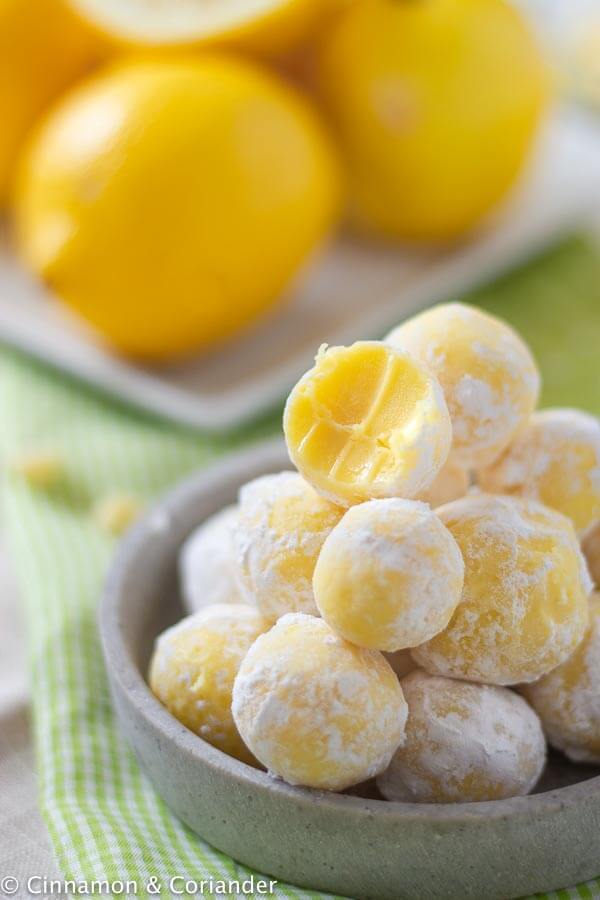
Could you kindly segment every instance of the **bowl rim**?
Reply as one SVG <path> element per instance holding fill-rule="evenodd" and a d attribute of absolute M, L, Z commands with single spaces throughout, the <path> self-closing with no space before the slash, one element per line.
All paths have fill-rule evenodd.
<path fill-rule="evenodd" d="M 600 795 L 600 775 L 550 791 L 500 800 L 439 804 L 381 800 L 290 785 L 265 771 L 254 768 L 228 755 L 209 744 L 175 719 L 153 694 L 127 646 L 121 627 L 121 612 L 126 603 L 125 581 L 132 567 L 136 565 L 149 542 L 157 539 L 157 534 L 191 497 L 207 496 L 217 481 L 224 487 L 229 481 L 243 483 L 245 471 L 264 468 L 265 463 L 272 462 L 273 471 L 281 471 L 287 458 L 284 441 L 277 439 L 254 444 L 249 448 L 232 453 L 184 479 L 161 496 L 138 521 L 120 542 L 110 564 L 99 606 L 99 632 L 105 663 L 111 667 L 111 676 L 150 727 L 160 732 L 161 738 L 198 763 L 251 789 L 263 791 L 308 807 L 316 802 L 334 812 L 371 816 L 449 824 L 464 823 L 466 819 L 500 819 L 535 816 L 574 806 L 594 794 Z"/>

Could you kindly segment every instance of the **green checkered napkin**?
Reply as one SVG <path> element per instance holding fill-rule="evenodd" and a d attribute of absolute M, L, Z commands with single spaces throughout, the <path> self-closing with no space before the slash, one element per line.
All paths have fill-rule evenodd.
<path fill-rule="evenodd" d="M 39 765 L 42 809 L 64 877 L 82 880 L 137 880 L 141 886 L 151 874 L 166 883 L 170 876 L 241 880 L 248 871 L 203 842 L 171 815 L 138 768 L 115 725 L 98 643 L 95 607 L 114 544 L 91 520 L 90 509 L 96 500 L 112 491 L 127 491 L 147 503 L 188 473 L 241 444 L 279 430 L 279 415 L 237 434 L 214 439 L 161 423 L 109 400 L 7 349 L 0 354 L 0 451 L 5 461 L 27 448 L 47 447 L 59 450 L 68 462 L 68 473 L 62 488 L 44 492 L 32 490 L 15 475 L 6 475 L 3 488 L 5 523 L 27 606 L 35 736 Z M 575 404 L 600 413 L 600 256 L 581 239 L 569 242 L 470 298 L 512 321 L 530 341 L 539 358 L 545 375 L 544 404 Z M 600 880 L 556 895 L 562 897 L 600 897 Z M 280 884 L 276 897 L 306 898 L 319 895 Z"/>

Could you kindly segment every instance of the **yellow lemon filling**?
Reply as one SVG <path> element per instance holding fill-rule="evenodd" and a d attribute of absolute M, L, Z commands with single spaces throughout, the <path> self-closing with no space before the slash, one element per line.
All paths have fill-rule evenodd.
<path fill-rule="evenodd" d="M 450 421 L 440 387 L 419 363 L 380 342 L 358 342 L 351 346 L 321 349 L 314 366 L 298 383 L 289 396 L 284 415 L 284 429 L 290 456 L 300 472 L 319 492 L 334 502 L 347 506 L 373 497 L 412 496 L 429 486 L 445 462 L 451 441 Z"/>

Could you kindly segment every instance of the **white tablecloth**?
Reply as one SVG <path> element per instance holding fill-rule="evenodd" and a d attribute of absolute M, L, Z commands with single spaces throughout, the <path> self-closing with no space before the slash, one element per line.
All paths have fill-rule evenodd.
<path fill-rule="evenodd" d="M 29 896 L 26 887 L 27 878 L 33 875 L 59 878 L 47 833 L 38 809 L 35 767 L 28 722 L 28 688 L 26 672 L 26 656 L 21 619 L 19 612 L 19 594 L 11 571 L 7 553 L 0 538 L 0 878 L 13 875 L 21 884 L 21 889 L 12 897 L 24 898 Z M 0 898 L 5 896 L 0 889 Z"/>

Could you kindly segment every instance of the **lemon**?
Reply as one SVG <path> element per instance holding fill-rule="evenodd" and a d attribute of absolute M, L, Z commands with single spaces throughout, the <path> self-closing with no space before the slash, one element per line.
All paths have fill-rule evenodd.
<path fill-rule="evenodd" d="M 528 27 L 516 9 L 503 0 L 367 0 L 350 6 L 326 35 L 318 52 L 317 86 L 337 128 L 345 155 L 350 181 L 350 217 L 357 228 L 393 239 L 438 240 L 452 239 L 472 229 L 502 199 L 520 173 L 540 120 L 547 92 L 547 76 L 543 60 Z"/>
<path fill-rule="evenodd" d="M 271 75 L 248 63 L 215 56 L 199 60 L 122 62 L 97 75 L 63 100 L 34 139 L 20 174 L 16 215 L 18 244 L 25 259 L 72 309 L 124 354 L 159 361 L 215 344 L 238 331 L 275 303 L 310 252 L 336 221 L 340 191 L 337 159 L 320 121 L 306 101 Z"/>
<path fill-rule="evenodd" d="M 0 203 L 4 203 L 8 195 L 16 158 L 26 135 L 37 117 L 54 97 L 89 66 L 100 51 L 100 45 L 77 21 L 71 12 L 63 6 L 61 0 L 0 0 Z"/>
<path fill-rule="evenodd" d="M 106 0 L 70 0 L 73 9 L 111 40 L 123 45 L 132 45 L 137 47 L 226 46 L 279 56 L 305 42 L 324 18 L 328 4 L 320 0 L 217 0 Z"/>

